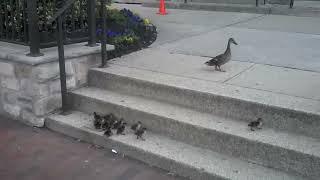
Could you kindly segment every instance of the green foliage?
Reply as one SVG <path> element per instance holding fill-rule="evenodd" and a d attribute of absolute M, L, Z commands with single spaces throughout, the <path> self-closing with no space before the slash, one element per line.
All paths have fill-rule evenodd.
<path fill-rule="evenodd" d="M 123 54 L 123 52 L 127 52 L 145 47 L 152 43 L 156 37 L 156 29 L 148 19 L 143 19 L 138 14 L 134 13 L 127 9 L 118 10 L 110 7 L 111 0 L 107 0 L 106 10 L 107 26 L 108 30 L 107 39 L 107 43 L 114 44 L 117 49 L 119 55 Z M 9 34 L 0 34 L 3 37 L 9 35 L 10 37 L 19 34 L 19 36 L 15 37 L 18 41 L 22 41 L 26 40 L 27 36 L 25 29 L 28 22 L 26 15 L 26 4 L 27 0 L 2 0 L 0 4 L 0 22 L 2 22 L 3 33 L 5 32 Z M 64 25 L 66 38 L 82 38 L 87 36 L 88 26 L 87 4 L 88 0 L 76 0 L 72 6 L 68 9 L 64 15 L 65 24 Z M 49 21 L 66 0 L 37 0 L 37 13 L 39 17 L 39 23 L 38 21 L 40 35 L 43 40 L 41 42 L 45 43 L 50 42 L 55 40 L 56 22 L 48 23 Z M 101 7 L 100 0 L 96 0 L 96 7 L 97 29 L 101 28 L 102 21 L 101 20 Z"/>
<path fill-rule="evenodd" d="M 116 23 L 122 26 L 125 26 L 127 23 L 127 18 L 121 13 L 120 12 L 118 9 L 109 9 L 108 7 L 107 12 L 107 17 L 108 21 L 111 21 Z"/>

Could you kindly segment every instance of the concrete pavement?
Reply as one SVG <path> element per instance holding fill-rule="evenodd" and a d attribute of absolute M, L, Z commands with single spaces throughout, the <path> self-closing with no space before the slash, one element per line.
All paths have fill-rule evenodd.
<path fill-rule="evenodd" d="M 115 6 L 129 8 L 145 17 L 149 17 L 159 28 L 159 38 L 151 48 L 128 56 L 114 62 L 119 65 L 155 71 L 173 75 L 217 82 L 242 87 L 277 93 L 319 101 L 320 94 L 319 90 L 320 84 L 320 52 L 318 49 L 320 46 L 320 33 L 319 18 L 309 17 L 300 17 L 273 15 L 262 15 L 242 13 L 216 12 L 170 9 L 168 16 L 162 16 L 156 15 L 157 9 L 153 8 L 147 8 L 136 5 L 115 5 Z M 217 72 L 210 68 L 204 66 L 203 62 L 209 59 L 201 56 L 215 56 L 224 51 L 226 47 L 226 42 L 229 37 L 234 37 L 238 42 L 239 46 L 232 46 L 232 61 L 223 67 L 228 72 L 224 73 Z"/>

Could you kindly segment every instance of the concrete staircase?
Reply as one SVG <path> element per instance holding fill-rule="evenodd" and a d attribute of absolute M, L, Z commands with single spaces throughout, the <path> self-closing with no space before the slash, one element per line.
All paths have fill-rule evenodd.
<path fill-rule="evenodd" d="M 70 93 L 68 102 L 72 111 L 70 115 L 52 115 L 46 121 L 46 127 L 53 130 L 82 140 L 109 148 L 115 149 L 119 152 L 131 157 L 191 179 L 247 180 L 315 180 L 320 178 L 320 112 L 311 110 L 319 104 L 297 98 L 241 88 L 235 88 L 202 80 L 174 76 L 157 72 L 115 65 L 103 69 L 90 69 L 87 86 Z M 104 137 L 102 132 L 95 131 L 92 124 L 92 115 L 93 111 L 105 114 L 111 112 L 123 118 L 130 124 L 140 121 L 147 127 L 146 141 L 137 140 L 130 130 L 124 135 L 115 135 L 110 138 Z M 258 117 L 263 118 L 265 122 L 262 130 L 251 132 L 247 126 L 248 122 Z"/>

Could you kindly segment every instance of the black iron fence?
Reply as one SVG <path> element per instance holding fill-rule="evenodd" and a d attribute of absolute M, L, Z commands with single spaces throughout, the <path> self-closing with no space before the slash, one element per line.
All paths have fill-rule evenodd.
<path fill-rule="evenodd" d="M 64 49 L 64 44 L 87 41 L 89 46 L 96 46 L 96 15 L 98 11 L 95 9 L 99 8 L 102 15 L 103 27 L 102 29 L 105 33 L 106 23 L 106 6 L 107 0 L 99 0 L 100 7 L 96 7 L 96 0 L 0 0 L 0 41 L 4 41 L 21 44 L 28 45 L 30 48 L 29 56 L 41 56 L 40 48 L 54 46 L 58 45 L 59 63 L 61 88 L 62 102 L 62 109 L 64 113 L 67 109 L 66 98 L 67 94 Z M 101 40 L 102 54 L 102 68 L 106 63 L 107 56 L 106 47 L 106 37 L 102 36 Z"/>
<path fill-rule="evenodd" d="M 49 21 L 55 13 L 59 10 L 59 6 L 63 6 L 67 1 L 63 0 L 0 0 L 0 41 L 4 41 L 14 43 L 32 46 L 38 46 L 32 48 L 43 48 L 57 46 L 56 37 L 57 21 Z M 64 13 L 63 23 L 64 31 L 64 44 L 74 43 L 88 41 L 89 39 L 89 26 L 90 20 L 94 22 L 95 14 L 95 3 L 90 3 L 96 0 L 75 0 L 70 7 Z M 92 28 L 95 28 L 93 24 Z"/>
<path fill-rule="evenodd" d="M 57 23 L 57 40 L 59 59 L 60 79 L 61 85 L 62 107 L 62 112 L 63 114 L 67 112 L 67 94 L 66 75 L 65 66 L 64 49 L 64 45 L 65 33 L 68 33 L 70 30 L 72 34 L 78 29 L 87 29 L 88 43 L 89 46 L 95 46 L 96 44 L 96 12 L 96 0 L 87 0 L 85 12 L 83 12 L 79 9 L 73 9 L 77 2 L 83 3 L 82 1 L 76 0 L 68 0 L 63 3 L 62 0 L 57 3 L 58 9 L 56 13 L 48 19 L 48 24 L 51 24 L 56 21 Z M 101 67 L 104 67 L 106 63 L 106 56 L 107 58 L 105 35 L 101 42 Z M 101 8 L 101 12 L 103 15 L 103 31 L 105 31 L 106 23 L 106 0 L 101 0 L 100 6 Z M 73 15 L 77 12 L 74 10 L 78 10 L 79 16 L 75 16 Z M 76 20 L 66 18 L 68 15 Z M 28 17 L 32 19 L 37 19 L 37 17 Z M 86 12 L 88 16 L 81 14 Z M 84 7 L 81 3 L 79 7 Z M 76 19 L 76 17 L 80 18 Z"/>
<path fill-rule="evenodd" d="M 28 44 L 28 39 L 29 41 L 28 34 L 26 12 L 27 6 L 26 1 L 22 0 L 1 0 L 0 3 L 0 40 L 10 42 L 22 44 Z"/>

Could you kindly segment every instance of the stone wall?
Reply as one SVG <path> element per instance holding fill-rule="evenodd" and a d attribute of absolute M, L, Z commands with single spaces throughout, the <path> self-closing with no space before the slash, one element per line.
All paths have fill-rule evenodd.
<path fill-rule="evenodd" d="M 26 57 L 26 59 L 31 58 L 26 56 L 20 56 L 20 61 L 16 61 L 7 59 L 0 59 L 0 114 L 20 120 L 30 125 L 40 127 L 44 125 L 44 120 L 45 116 L 57 110 L 61 107 L 61 95 L 60 88 L 59 67 L 57 57 L 57 51 L 53 51 L 56 55 L 56 59 L 52 59 L 51 61 L 44 61 L 44 63 L 38 63 L 34 64 L 21 62 L 21 58 Z M 67 83 L 68 91 L 82 86 L 87 83 L 87 73 L 89 68 L 97 66 L 101 63 L 99 53 L 89 53 L 86 55 L 82 54 L 78 56 L 72 50 L 72 56 L 66 57 L 66 65 Z M 36 58 L 37 62 L 41 62 Z M 48 58 L 44 56 L 43 59 Z"/>

